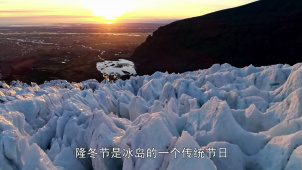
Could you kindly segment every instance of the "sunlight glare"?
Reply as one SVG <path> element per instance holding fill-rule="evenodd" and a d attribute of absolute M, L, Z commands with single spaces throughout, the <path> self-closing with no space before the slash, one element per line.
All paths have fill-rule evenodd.
<path fill-rule="evenodd" d="M 134 9 L 132 5 L 124 1 L 120 0 L 110 0 L 112 1 L 104 0 L 90 0 L 87 6 L 88 9 L 92 11 L 93 15 L 96 16 L 101 17 L 106 20 L 112 20 L 116 19 L 116 18 L 121 16 L 125 13 L 130 11 Z M 109 22 L 112 23 L 109 21 L 107 23 Z"/>

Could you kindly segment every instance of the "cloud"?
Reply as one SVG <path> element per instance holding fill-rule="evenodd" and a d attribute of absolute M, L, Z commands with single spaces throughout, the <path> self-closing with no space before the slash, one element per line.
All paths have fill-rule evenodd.
<path fill-rule="evenodd" d="M 16 17 L 14 16 L 4 17 L 0 17 L 0 19 L 26 19 L 24 18 L 29 19 L 46 19 L 57 18 L 61 19 L 76 18 L 93 18 L 93 16 L 77 15 L 79 16 L 69 15 L 38 15 L 36 16 L 20 16 Z"/>
<path fill-rule="evenodd" d="M 9 14 L 16 13 L 31 13 L 46 12 L 51 12 L 53 11 L 48 11 L 42 10 L 44 11 L 40 10 L 0 10 L 0 13 L 11 13 Z"/>

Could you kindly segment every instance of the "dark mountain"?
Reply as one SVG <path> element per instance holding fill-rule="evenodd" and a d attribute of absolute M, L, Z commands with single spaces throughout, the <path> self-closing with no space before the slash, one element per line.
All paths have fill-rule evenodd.
<path fill-rule="evenodd" d="M 137 48 L 130 59 L 135 62 L 139 74 L 150 74 L 156 71 L 181 72 L 206 68 L 210 67 L 213 63 L 228 63 L 238 67 L 242 67 L 252 64 L 256 66 L 283 63 L 293 64 L 298 62 L 302 62 L 302 0 L 261 0 L 246 5 L 216 12 L 202 16 L 178 21 L 162 27 L 155 31 L 152 36 L 149 36 L 146 41 Z"/>

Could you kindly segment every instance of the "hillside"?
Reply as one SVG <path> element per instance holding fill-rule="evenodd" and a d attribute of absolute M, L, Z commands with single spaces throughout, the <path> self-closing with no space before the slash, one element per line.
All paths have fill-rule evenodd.
<path fill-rule="evenodd" d="M 282 63 L 294 64 L 301 61 L 302 51 L 302 22 L 302 1 L 298 0 L 262 0 L 242 6 L 216 12 L 202 16 L 178 21 L 162 27 L 155 31 L 152 36 L 149 36 L 146 41 L 137 48 L 131 58 L 135 63 L 138 69 L 138 74 L 150 74 L 156 71 L 183 72 L 193 70 L 207 68 L 216 63 L 228 63 L 238 67 L 243 67 L 251 64 L 258 66 Z"/>

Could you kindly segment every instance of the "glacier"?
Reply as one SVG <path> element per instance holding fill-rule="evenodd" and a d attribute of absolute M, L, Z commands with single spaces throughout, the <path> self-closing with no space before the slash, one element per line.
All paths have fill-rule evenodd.
<path fill-rule="evenodd" d="M 108 81 L 114 81 L 117 79 L 127 76 L 134 76 L 137 74 L 135 68 L 134 63 L 128 60 L 122 59 L 117 60 L 119 61 L 110 61 L 106 60 L 102 62 L 97 62 L 96 66 L 97 70 L 101 72 L 104 78 Z"/>
<path fill-rule="evenodd" d="M 89 80 L 78 83 L 70 83 L 64 80 L 53 80 L 40 85 L 35 83 L 27 84 L 15 80 L 9 84 L 0 81 L 0 169 L 10 170 L 21 169 L 27 170 L 38 169 L 64 169 L 83 170 L 90 169 L 113 170 L 181 170 L 185 169 L 228 170 L 300 170 L 302 165 L 302 63 L 298 63 L 292 66 L 280 64 L 276 65 L 257 67 L 251 65 L 243 68 L 237 68 L 227 64 L 215 64 L 211 68 L 178 74 L 157 72 L 152 75 L 138 76 L 133 76 L 128 80 L 118 80 L 113 83 Z"/>

